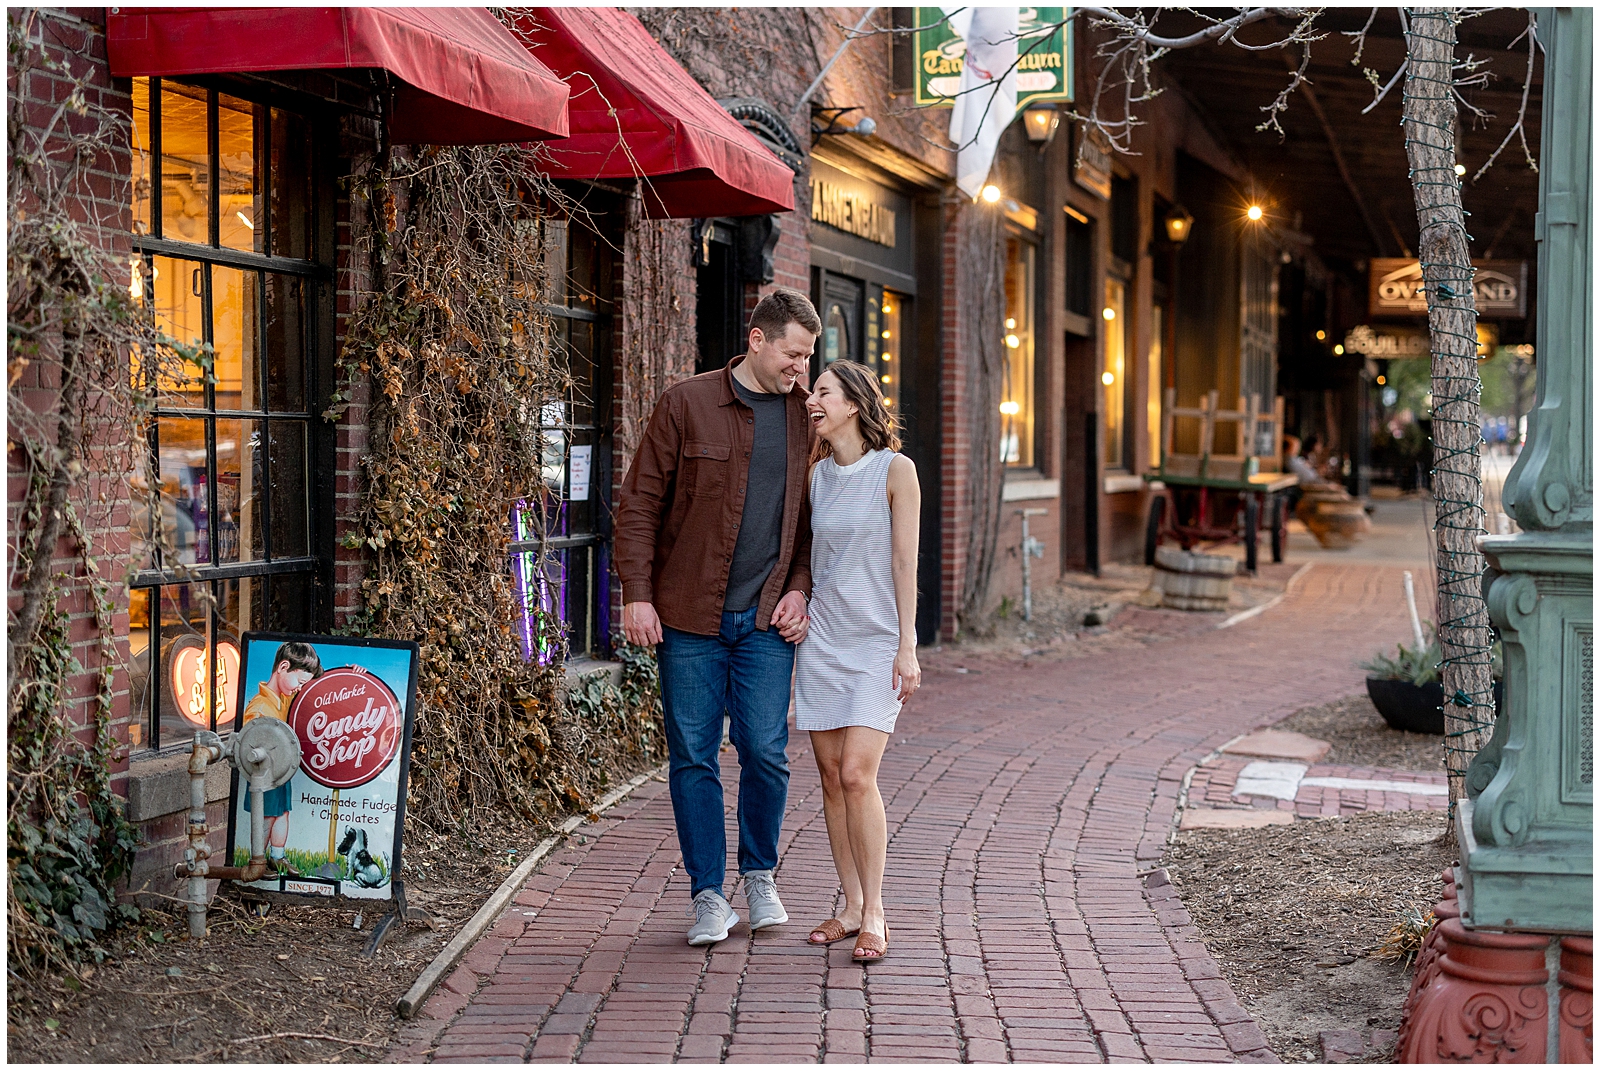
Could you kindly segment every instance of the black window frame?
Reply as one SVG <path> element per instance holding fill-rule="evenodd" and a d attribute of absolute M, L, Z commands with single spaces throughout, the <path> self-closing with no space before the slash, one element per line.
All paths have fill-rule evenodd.
<path fill-rule="evenodd" d="M 327 117 L 295 94 L 233 78 L 148 78 L 150 179 L 148 231 L 131 234 L 131 245 L 146 294 L 151 292 L 156 257 L 192 264 L 200 283 L 202 339 L 213 342 L 214 272 L 218 267 L 253 274 L 256 409 L 218 408 L 214 378 L 205 383 L 200 407 L 157 405 L 151 409 L 143 443 L 153 473 L 159 462 L 159 429 L 162 418 L 197 419 L 204 423 L 209 562 L 166 562 L 158 540 L 148 539 L 151 560 L 132 571 L 127 588 L 146 591 L 146 662 L 141 688 L 130 689 L 130 715 L 142 724 L 137 751 L 159 753 L 187 746 L 189 738 L 163 741 L 161 720 L 169 686 L 167 658 L 188 635 L 200 636 L 208 653 L 207 696 L 211 731 L 216 731 L 221 698 L 217 693 L 216 652 L 222 640 L 240 641 L 223 615 L 229 584 L 262 583 L 263 614 L 271 615 L 276 588 L 305 604 L 293 617 L 265 617 L 264 625 L 306 631 L 330 629 L 334 514 L 332 468 L 335 455 L 331 428 L 318 418 L 331 395 L 334 291 L 332 182 L 328 173 L 334 153 Z M 164 236 L 161 107 L 163 84 L 168 82 L 206 93 L 207 184 L 205 240 L 172 239 Z M 256 422 L 262 431 L 258 450 L 265 475 L 260 486 L 262 557 L 251 561 L 218 562 L 217 489 L 217 422 Z M 254 152 L 264 155 L 257 172 L 261 185 L 259 226 L 265 253 L 221 245 L 219 94 L 262 106 Z M 274 109 L 290 111 L 304 121 L 306 180 L 284 187 L 305 219 L 305 258 L 273 254 L 272 126 Z M 270 409 L 267 287 L 272 276 L 297 280 L 303 408 Z M 272 555 L 272 427 L 300 426 L 306 511 L 304 554 Z M 170 646 L 162 618 L 163 592 L 186 589 L 196 592 L 204 631 L 174 632 Z M 146 303 L 146 315 L 157 316 L 155 301 Z M 159 523 L 153 511 L 146 514 L 153 530 Z"/>
<path fill-rule="evenodd" d="M 552 318 L 557 341 L 570 338 L 573 324 L 587 324 L 591 330 L 589 399 L 579 398 L 580 382 L 574 377 L 574 392 L 559 400 L 541 400 L 541 436 L 562 435 L 562 508 L 555 521 L 556 531 L 545 538 L 518 536 L 518 517 L 511 517 L 512 536 L 507 553 L 514 580 L 520 567 L 525 599 L 530 596 L 528 569 L 536 570 L 539 584 L 547 583 L 551 557 L 559 558 L 565 598 L 558 615 L 566 627 L 565 657 L 606 658 L 612 653 L 610 581 L 612 549 L 613 351 L 618 309 L 616 289 L 621 243 L 615 227 L 589 226 L 621 218 L 623 201 L 615 195 L 593 187 L 574 190 L 585 210 L 559 219 L 553 206 L 545 205 L 546 265 L 553 254 L 548 228 L 553 221 L 561 224 L 562 283 L 558 291 L 553 285 L 539 308 Z M 572 531 L 575 511 L 570 508 L 571 448 L 575 445 L 591 445 L 589 493 L 577 532 Z M 567 298 L 574 292 L 574 229 L 585 233 L 590 243 L 592 282 L 587 288 L 592 307 L 577 306 Z M 573 565 L 582 553 L 583 615 L 575 621 L 572 609 Z M 562 405 L 564 420 L 545 423 L 547 406 Z M 573 421 L 574 405 L 586 405 L 590 412 L 589 421 Z M 530 502 L 521 507 L 530 512 L 537 507 Z"/>

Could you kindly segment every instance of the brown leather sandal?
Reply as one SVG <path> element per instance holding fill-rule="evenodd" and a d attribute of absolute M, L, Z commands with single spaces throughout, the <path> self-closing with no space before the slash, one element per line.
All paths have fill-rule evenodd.
<path fill-rule="evenodd" d="M 808 938 L 808 943 L 815 945 L 825 945 L 834 943 L 847 937 L 853 936 L 859 932 L 859 928 L 850 930 L 846 930 L 843 923 L 838 918 L 831 918 L 818 926 L 812 929 Z M 812 938 L 819 933 L 824 935 L 824 940 L 819 941 Z"/>
<path fill-rule="evenodd" d="M 853 951 L 852 960 L 858 963 L 868 963 L 882 959 L 887 953 L 889 934 L 889 928 L 885 925 L 885 931 L 882 937 L 867 931 L 861 931 L 858 937 L 856 947 Z M 862 956 L 863 951 L 871 954 Z"/>

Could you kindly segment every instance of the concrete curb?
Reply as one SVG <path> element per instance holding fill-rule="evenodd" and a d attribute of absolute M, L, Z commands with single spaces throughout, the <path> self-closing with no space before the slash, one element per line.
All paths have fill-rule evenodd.
<path fill-rule="evenodd" d="M 590 812 L 570 817 L 559 827 L 560 835 L 544 838 L 500 885 L 482 906 L 419 975 L 416 981 L 396 1003 L 396 1015 L 402 1019 L 410 1019 L 418 1012 L 440 982 L 451 972 L 474 943 L 498 918 L 535 869 L 556 846 L 588 820 L 588 814 L 601 814 L 621 801 L 635 789 L 666 770 L 665 764 L 640 774 L 603 797 Z"/>

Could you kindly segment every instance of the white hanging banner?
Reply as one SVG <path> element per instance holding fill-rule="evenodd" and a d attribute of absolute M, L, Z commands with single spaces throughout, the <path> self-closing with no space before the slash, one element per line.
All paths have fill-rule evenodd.
<path fill-rule="evenodd" d="M 970 197 L 976 198 L 987 180 L 1001 135 L 1015 118 L 1017 97 L 1016 70 L 1018 59 L 1018 8 L 964 8 L 942 7 L 952 28 L 966 43 L 959 94 L 954 100 L 949 135 L 958 148 L 957 186 Z"/>

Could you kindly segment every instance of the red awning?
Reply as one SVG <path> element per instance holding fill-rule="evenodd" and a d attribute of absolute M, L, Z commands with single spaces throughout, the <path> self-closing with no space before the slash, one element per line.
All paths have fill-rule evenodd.
<path fill-rule="evenodd" d="M 567 85 L 536 59 L 486 8 L 112 8 L 107 16 L 107 49 L 113 76 L 171 76 L 285 70 L 375 68 L 386 70 L 402 82 L 396 89 L 390 136 L 400 143 L 481 144 L 558 138 L 567 135 Z"/>
<path fill-rule="evenodd" d="M 589 179 L 642 177 L 649 180 L 642 193 L 648 215 L 656 217 L 698 217 L 755 215 L 794 210 L 794 173 L 731 116 L 653 39 L 635 17 L 614 8 L 540 8 L 516 21 L 537 56 L 571 86 L 569 138 L 547 146 L 548 174 L 557 178 Z"/>

